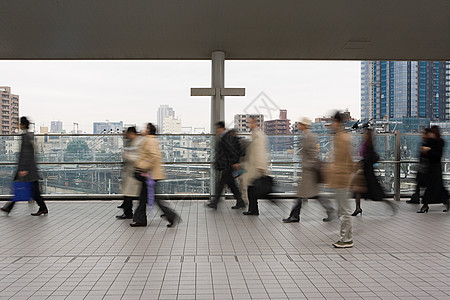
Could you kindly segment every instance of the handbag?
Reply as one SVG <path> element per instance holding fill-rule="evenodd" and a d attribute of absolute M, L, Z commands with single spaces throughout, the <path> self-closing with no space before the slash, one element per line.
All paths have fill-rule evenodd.
<path fill-rule="evenodd" d="M 255 189 L 257 192 L 258 197 L 263 197 L 271 193 L 273 189 L 274 184 L 274 180 L 273 177 L 266 175 L 263 176 L 258 178 L 254 180 L 253 185 Z"/>
<path fill-rule="evenodd" d="M 32 199 L 33 195 L 33 182 L 14 181 L 12 185 L 13 185 L 12 190 L 13 188 L 13 196 L 11 200 L 12 201 L 16 202 L 17 201 L 29 201 Z"/>

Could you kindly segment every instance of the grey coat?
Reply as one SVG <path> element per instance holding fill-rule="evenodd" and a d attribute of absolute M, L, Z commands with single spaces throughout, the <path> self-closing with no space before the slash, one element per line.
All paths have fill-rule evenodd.
<path fill-rule="evenodd" d="M 20 149 L 17 172 L 13 180 L 22 180 L 32 182 L 38 181 L 39 179 L 38 170 L 35 157 L 34 146 L 34 134 L 30 132 L 25 132 L 27 133 L 22 134 L 21 148 Z M 18 178 L 18 171 L 28 171 L 28 175 L 23 178 Z"/>
<path fill-rule="evenodd" d="M 301 178 L 298 185 L 298 198 L 309 198 L 313 197 L 318 196 L 319 192 L 318 187 L 318 178 L 317 174 L 318 160 L 318 154 L 317 139 L 315 134 L 309 130 L 305 130 L 300 151 L 302 162 L 302 171 Z"/>
<path fill-rule="evenodd" d="M 137 137 L 133 140 L 129 141 L 129 145 L 124 148 L 123 159 L 124 165 L 122 175 L 122 189 L 124 196 L 131 197 L 138 197 L 142 186 L 142 183 L 135 178 L 134 173 L 135 170 L 134 165 L 139 158 L 139 150 L 141 146 L 143 141 L 143 137 Z"/>

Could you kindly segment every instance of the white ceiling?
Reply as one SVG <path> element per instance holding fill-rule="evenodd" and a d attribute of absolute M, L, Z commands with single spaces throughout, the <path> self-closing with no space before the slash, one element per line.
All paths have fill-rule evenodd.
<path fill-rule="evenodd" d="M 450 60 L 450 0 L 309 0 L 101 0 L 1 0 L 0 5 L 0 59 L 209 59 L 213 50 L 225 50 L 227 59 L 331 59 L 374 60 L 381 59 L 404 60 Z"/>

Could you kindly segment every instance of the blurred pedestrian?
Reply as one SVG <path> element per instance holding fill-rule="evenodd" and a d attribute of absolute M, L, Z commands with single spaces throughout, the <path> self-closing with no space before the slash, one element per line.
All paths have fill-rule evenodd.
<path fill-rule="evenodd" d="M 116 216 L 116 218 L 121 219 L 133 219 L 133 200 L 137 200 L 139 196 L 141 188 L 141 183 L 135 178 L 134 171 L 134 166 L 139 158 L 139 151 L 143 138 L 138 135 L 137 132 L 136 127 L 128 127 L 125 133 L 125 145 L 123 153 L 123 160 L 122 183 L 122 189 L 124 196 L 123 204 L 119 207 L 123 209 L 123 214 Z"/>
<path fill-rule="evenodd" d="M 224 122 L 222 121 L 216 123 L 216 134 L 217 138 L 216 143 L 217 143 L 216 152 L 215 167 L 220 178 L 216 188 L 216 194 L 214 199 L 207 206 L 216 210 L 225 186 L 226 184 L 231 190 L 237 202 L 232 208 L 233 209 L 245 208 L 245 204 L 242 198 L 241 193 L 235 179 L 234 173 L 239 172 L 240 168 L 239 162 L 241 153 L 239 139 L 233 132 L 233 130 L 226 130 Z"/>
<path fill-rule="evenodd" d="M 351 184 L 351 189 L 355 194 L 356 208 L 352 215 L 353 216 L 362 215 L 361 198 L 362 197 L 376 201 L 383 201 L 391 207 L 396 214 L 397 208 L 396 204 L 391 201 L 385 199 L 386 196 L 377 178 L 374 173 L 373 165 L 379 161 L 379 156 L 374 149 L 373 138 L 373 133 L 371 129 L 367 128 L 364 134 L 364 141 L 360 149 L 360 156 L 362 156 L 362 160 L 358 164 L 358 169 L 352 179 Z"/>
<path fill-rule="evenodd" d="M 415 193 L 411 197 L 411 199 L 406 201 L 407 203 L 416 204 L 420 204 L 421 194 L 421 188 L 425 188 L 428 182 L 429 162 L 428 158 L 422 150 L 423 147 L 428 147 L 428 143 L 431 138 L 431 132 L 430 128 L 425 128 L 423 132 L 422 138 L 422 142 L 419 151 L 419 165 L 418 170 L 416 176 L 416 186 Z"/>
<path fill-rule="evenodd" d="M 444 145 L 445 144 L 441 136 L 440 131 L 438 126 L 432 126 L 430 129 L 430 137 L 428 140 L 427 146 L 422 147 L 421 151 L 426 158 L 428 158 L 429 167 L 428 176 L 428 183 L 423 197 L 422 206 L 416 213 L 427 213 L 429 209 L 429 204 L 437 204 L 442 203 L 446 205 L 444 211 L 448 211 L 449 207 L 449 196 L 448 192 L 444 186 L 442 176 L 442 167 L 441 162 Z"/>
<path fill-rule="evenodd" d="M 242 213 L 245 215 L 259 215 L 258 198 L 261 197 L 260 191 L 254 185 L 255 181 L 263 177 L 268 175 L 268 161 L 267 138 L 265 134 L 261 131 L 255 118 L 251 117 L 248 120 L 248 127 L 250 128 L 252 135 L 252 139 L 246 151 L 246 173 L 243 174 L 245 183 L 248 187 L 248 194 L 249 204 L 248 211 Z"/>
<path fill-rule="evenodd" d="M 298 184 L 297 199 L 296 203 L 292 209 L 289 217 L 282 220 L 284 223 L 300 222 L 300 215 L 303 199 L 318 199 L 327 212 L 327 218 L 324 218 L 323 221 L 328 221 L 332 220 L 334 213 L 334 209 L 329 200 L 319 196 L 319 182 L 320 162 L 318 156 L 317 136 L 310 130 L 311 122 L 308 118 L 302 118 L 298 125 L 298 129 L 303 132 L 302 142 L 300 148 L 300 152 L 302 163 L 302 170 L 301 179 Z"/>
<path fill-rule="evenodd" d="M 16 181 L 32 182 L 33 193 L 33 198 L 39 206 L 39 208 L 37 212 L 30 215 L 37 216 L 48 214 L 48 209 L 41 195 L 39 184 L 39 177 L 37 165 L 35 158 L 34 141 L 34 134 L 28 131 L 30 123 L 26 117 L 20 117 L 20 128 L 22 132 L 21 137 L 21 144 L 18 163 L 18 167 L 14 179 Z M 9 214 L 15 205 L 15 201 L 10 201 L 1 208 L 1 210 Z"/>
<path fill-rule="evenodd" d="M 343 126 L 344 119 L 340 112 L 336 112 L 333 118 L 332 128 L 335 133 L 334 142 L 334 156 L 329 171 L 328 185 L 332 190 L 338 205 L 338 215 L 341 221 L 340 232 L 340 240 L 332 245 L 337 248 L 349 248 L 354 246 L 353 237 L 351 211 L 351 206 L 349 194 L 349 187 L 351 175 L 353 172 L 353 163 L 351 153 L 351 141 L 349 135 L 344 131 Z"/>
<path fill-rule="evenodd" d="M 147 226 L 147 220 L 146 209 L 149 198 L 154 197 L 154 201 L 159 206 L 163 213 L 163 216 L 167 219 L 169 223 L 166 227 L 171 227 L 179 220 L 179 216 L 168 206 L 161 199 L 157 198 L 153 195 L 149 195 L 149 189 L 157 190 L 158 185 L 158 181 L 166 178 L 163 169 L 161 159 L 161 153 L 158 140 L 156 136 L 156 128 L 152 123 L 148 123 L 146 130 L 146 135 L 139 150 L 139 157 L 135 164 L 136 170 L 135 175 L 138 180 L 141 181 L 141 191 L 139 197 L 139 204 L 134 214 L 133 219 L 134 222 L 129 225 L 133 227 Z"/>

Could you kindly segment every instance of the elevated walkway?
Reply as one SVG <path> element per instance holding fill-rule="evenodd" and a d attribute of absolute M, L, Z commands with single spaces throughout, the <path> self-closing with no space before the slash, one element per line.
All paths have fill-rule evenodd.
<path fill-rule="evenodd" d="M 36 206 L 21 202 L 9 216 L 0 215 L 0 299 L 303 299 L 450 299 L 450 215 L 442 212 L 443 205 L 431 205 L 429 214 L 416 214 L 418 207 L 401 201 L 399 214 L 392 217 L 389 208 L 382 203 L 362 201 L 364 216 L 354 217 L 355 248 L 349 249 L 334 249 L 330 245 L 338 239 L 339 221 L 323 223 L 324 211 L 316 200 L 305 202 L 300 223 L 284 224 L 280 220 L 288 215 L 293 201 L 280 201 L 278 206 L 266 201 L 261 201 L 261 214 L 257 216 L 244 216 L 241 211 L 231 210 L 234 201 L 224 201 L 216 212 L 204 206 L 204 201 L 179 200 L 170 202 L 184 219 L 178 227 L 167 229 L 157 210 L 149 218 L 149 225 L 144 228 L 130 228 L 128 220 L 116 220 L 118 201 L 77 202 L 67 201 L 48 201 L 50 215 L 32 218 L 28 213 L 36 211 Z"/>

